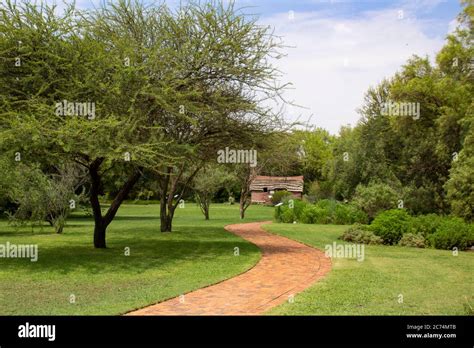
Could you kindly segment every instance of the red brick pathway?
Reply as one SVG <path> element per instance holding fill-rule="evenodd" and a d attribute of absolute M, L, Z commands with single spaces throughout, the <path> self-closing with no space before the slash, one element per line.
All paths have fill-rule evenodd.
<path fill-rule="evenodd" d="M 291 299 L 291 295 L 297 294 L 321 278 L 331 270 L 331 260 L 325 256 L 323 252 L 287 238 L 268 233 L 261 228 L 262 222 L 230 225 L 224 227 L 229 231 L 258 246 L 262 252 L 262 258 L 252 269 L 240 275 L 213 285 L 186 294 L 182 297 L 178 297 L 128 313 L 127 315 L 258 315 L 275 306 Z"/>

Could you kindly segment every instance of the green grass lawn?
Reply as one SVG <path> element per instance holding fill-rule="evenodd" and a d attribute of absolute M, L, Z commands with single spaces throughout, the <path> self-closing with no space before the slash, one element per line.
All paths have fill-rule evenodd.
<path fill-rule="evenodd" d="M 286 303 L 272 310 L 269 314 L 280 315 L 464 315 L 469 313 L 468 304 L 474 307 L 474 252 L 460 252 L 458 256 L 453 256 L 451 251 L 390 246 L 365 246 L 365 259 L 360 262 L 354 259 L 333 259 L 333 270 L 322 280 L 295 297 L 293 303 Z M 326 244 L 343 243 L 337 239 L 348 226 L 327 225 L 274 224 L 263 227 L 269 231 L 324 250 Z M 403 295 L 403 303 L 399 303 L 399 294 Z"/>
<path fill-rule="evenodd" d="M 240 222 L 238 205 L 211 205 L 211 221 L 205 221 L 196 204 L 189 203 L 183 208 L 177 210 L 173 226 L 175 232 L 163 234 L 159 230 L 158 205 L 125 205 L 120 208 L 118 215 L 109 227 L 107 234 L 108 249 L 94 249 L 92 245 L 93 220 L 78 213 L 70 219 L 62 235 L 54 234 L 50 227 L 32 233 L 30 228 L 13 229 L 5 220 L 0 220 L 0 244 L 12 243 L 19 244 L 38 244 L 39 258 L 36 263 L 26 259 L 0 258 L 0 315 L 72 315 L 95 314 L 116 315 L 170 298 L 223 280 L 241 273 L 253 266 L 260 259 L 260 252 L 257 247 L 224 230 L 223 225 Z M 271 219 L 273 211 L 270 207 L 252 206 L 247 211 L 246 222 Z M 234 247 L 240 248 L 240 256 L 234 256 Z M 76 296 L 76 303 L 70 304 L 70 295 Z M 125 247 L 130 248 L 130 256 L 125 256 Z"/>
<path fill-rule="evenodd" d="M 39 260 L 0 258 L 0 315 L 39 315 L 120 314 L 218 282 L 241 273 L 253 266 L 261 256 L 257 247 L 225 231 L 222 226 L 232 223 L 239 223 L 238 206 L 215 204 L 211 206 L 211 221 L 205 221 L 197 206 L 192 204 L 177 210 L 172 233 L 159 233 L 158 205 L 122 205 L 117 217 L 109 227 L 107 237 L 108 249 L 94 249 L 92 245 L 93 220 L 81 214 L 73 215 L 62 235 L 56 235 L 49 226 L 32 233 L 30 228 L 16 229 L 8 225 L 6 220 L 0 220 L 0 244 L 39 244 Z M 333 259 L 333 268 L 326 278 L 295 297 L 294 303 L 287 303 L 272 310 L 269 314 L 308 315 L 467 314 L 467 304 L 473 305 L 474 253 L 461 252 L 455 257 L 450 251 L 381 246 L 365 246 L 365 261 L 345 259 Z M 325 245 L 335 242 L 348 226 L 287 224 L 265 225 L 267 230 L 324 250 Z M 248 210 L 245 222 L 268 220 L 272 218 L 273 208 L 252 205 Z M 239 247 L 240 256 L 234 256 L 234 247 Z M 70 295 L 75 295 L 76 303 L 70 303 Z M 130 256 L 125 256 L 125 247 L 130 248 Z M 398 302 L 399 294 L 403 294 L 403 303 Z"/>

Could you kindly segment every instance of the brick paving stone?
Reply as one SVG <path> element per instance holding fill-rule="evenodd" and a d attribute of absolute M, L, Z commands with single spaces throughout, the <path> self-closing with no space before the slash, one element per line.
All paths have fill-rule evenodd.
<path fill-rule="evenodd" d="M 187 293 L 184 298 L 184 303 L 180 303 L 180 297 L 173 298 L 147 307 L 127 313 L 126 315 L 260 315 L 271 308 L 289 300 L 290 296 L 297 294 L 325 276 L 331 270 L 331 261 L 322 251 L 284 237 L 268 233 L 261 228 L 262 224 L 267 222 L 257 222 L 229 225 L 224 228 L 229 231 L 254 244 L 262 250 L 262 258 L 254 267 L 244 273 L 216 284 Z"/>

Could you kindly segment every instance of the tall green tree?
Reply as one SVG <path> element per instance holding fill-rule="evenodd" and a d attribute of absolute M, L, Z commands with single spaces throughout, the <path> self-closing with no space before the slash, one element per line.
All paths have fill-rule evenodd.
<path fill-rule="evenodd" d="M 278 117 L 263 101 L 269 98 L 278 97 L 283 86 L 276 84 L 277 70 L 271 63 L 273 58 L 280 59 L 280 41 L 271 34 L 270 28 L 258 25 L 255 18 L 246 16 L 238 11 L 233 3 L 215 2 L 211 3 L 182 5 L 175 14 L 167 10 L 161 17 L 165 39 L 161 41 L 163 59 L 170 68 L 160 70 L 159 82 L 166 93 L 166 101 L 150 112 L 162 130 L 165 140 L 169 142 L 167 149 L 178 155 L 179 161 L 175 164 L 159 164 L 155 168 L 160 186 L 160 206 L 161 232 L 172 231 L 172 222 L 175 210 L 193 179 L 206 163 L 217 161 L 218 152 L 226 148 L 252 150 L 254 136 L 260 136 L 274 127 Z"/>
<path fill-rule="evenodd" d="M 192 185 L 196 200 L 206 220 L 209 220 L 210 216 L 210 206 L 214 197 L 219 190 L 235 179 L 232 174 L 228 172 L 224 166 L 214 165 L 208 165 L 200 171 L 194 179 Z"/>
<path fill-rule="evenodd" d="M 134 39 L 139 34 L 137 30 L 124 31 L 119 27 L 111 33 L 103 29 L 106 21 L 116 22 L 133 20 L 133 28 L 147 28 L 156 33 L 159 9 L 149 9 L 157 15 L 144 16 L 143 7 L 130 7 L 130 3 L 122 1 L 99 15 L 78 16 L 75 7 L 69 6 L 61 16 L 56 14 L 54 6 L 6 2 L 0 6 L 0 48 L 2 54 L 0 72 L 0 99 L 1 149 L 13 159 L 16 154 L 20 154 L 21 160 L 28 163 L 40 160 L 60 163 L 70 159 L 86 168 L 89 173 L 90 188 L 88 192 L 94 216 L 94 247 L 106 248 L 106 230 L 124 199 L 141 176 L 141 169 L 169 159 L 173 155 L 164 151 L 166 143 L 150 118 L 149 111 L 156 103 L 157 91 L 150 87 L 147 61 L 159 61 L 159 53 L 154 46 L 141 46 L 142 42 Z M 104 215 L 98 198 L 102 191 L 102 177 L 104 172 L 118 165 L 127 168 L 121 174 L 122 186 Z M 111 14 L 106 19 L 104 13 Z"/>

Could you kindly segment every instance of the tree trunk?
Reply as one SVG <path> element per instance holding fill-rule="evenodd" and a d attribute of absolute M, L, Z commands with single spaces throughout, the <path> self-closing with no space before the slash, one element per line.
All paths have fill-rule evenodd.
<path fill-rule="evenodd" d="M 209 220 L 209 205 L 206 205 L 204 209 L 205 220 Z"/>
<path fill-rule="evenodd" d="M 121 204 L 141 176 L 140 171 L 136 171 L 129 177 L 112 202 L 106 214 L 102 216 L 101 208 L 99 198 L 101 179 L 99 172 L 99 168 L 104 159 L 97 159 L 90 165 L 89 170 L 91 181 L 90 201 L 92 208 L 95 222 L 94 233 L 94 248 L 106 248 L 106 229 L 115 216 Z"/>
<path fill-rule="evenodd" d="M 94 247 L 97 248 L 106 248 L 106 227 L 104 223 L 97 224 L 96 222 L 94 229 Z"/>
<path fill-rule="evenodd" d="M 93 213 L 95 225 L 94 230 L 94 237 L 93 239 L 95 248 L 106 248 L 106 227 L 103 220 L 99 199 L 99 195 L 100 189 L 101 178 L 98 171 L 101 164 L 103 160 L 99 159 L 95 159 L 89 168 L 89 172 L 91 180 L 90 201 Z"/>
<path fill-rule="evenodd" d="M 171 232 L 172 230 L 172 215 L 168 214 L 163 214 L 165 215 L 160 215 L 160 228 L 161 232 Z"/>
<path fill-rule="evenodd" d="M 248 191 L 242 189 L 239 203 L 240 215 L 240 219 L 244 219 L 245 215 L 245 212 L 249 205 L 249 202 Z"/>
<path fill-rule="evenodd" d="M 171 167 L 167 167 L 167 173 L 159 176 L 161 192 L 160 203 L 160 228 L 161 232 L 172 232 L 172 222 L 174 215 L 174 213 L 178 205 L 180 200 L 183 196 L 187 187 L 202 166 L 198 166 L 190 176 L 184 181 L 183 186 L 179 193 L 175 196 L 177 189 L 178 182 L 182 176 L 184 171 L 184 167 L 172 180 L 173 168 Z M 172 201 L 176 198 L 175 202 Z"/>
<path fill-rule="evenodd" d="M 171 232 L 172 230 L 172 224 L 174 213 L 172 214 L 168 214 L 167 219 L 166 228 L 166 232 Z"/>
<path fill-rule="evenodd" d="M 57 233 L 58 234 L 62 234 L 64 227 L 65 224 L 61 222 L 57 222 L 54 226 L 56 234 Z"/>

